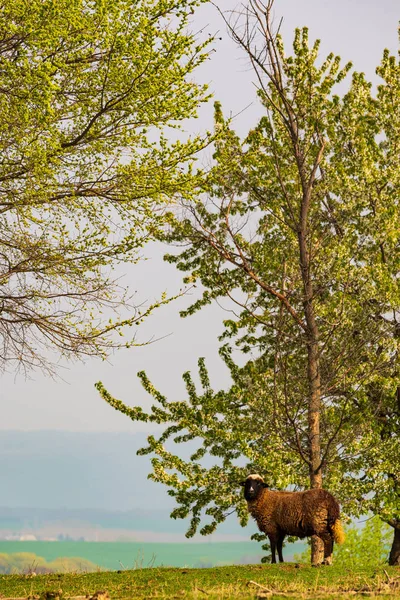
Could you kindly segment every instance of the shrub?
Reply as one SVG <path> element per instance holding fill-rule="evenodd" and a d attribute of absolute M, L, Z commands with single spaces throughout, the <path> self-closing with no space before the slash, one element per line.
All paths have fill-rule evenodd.
<path fill-rule="evenodd" d="M 335 546 L 335 556 L 334 565 L 339 566 L 351 567 L 358 566 L 369 567 L 378 565 L 386 562 L 390 550 L 391 536 L 391 531 L 389 526 L 377 517 L 374 517 L 367 520 L 363 527 L 352 526 L 346 527 L 346 542 L 341 546 Z M 295 561 L 310 563 L 310 548 L 309 548 L 299 555 L 295 555 Z"/>

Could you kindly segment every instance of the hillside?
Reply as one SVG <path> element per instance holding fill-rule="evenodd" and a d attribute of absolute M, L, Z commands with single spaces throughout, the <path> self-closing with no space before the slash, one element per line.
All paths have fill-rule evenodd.
<path fill-rule="evenodd" d="M 2 493 L 0 503 L 0 539 L 18 539 L 22 536 L 33 536 L 37 539 L 81 539 L 97 541 L 131 540 L 173 542 L 183 541 L 188 522 L 170 520 L 169 513 L 174 505 L 165 488 L 148 480 L 147 475 L 150 470 L 149 458 L 136 456 L 137 449 L 146 444 L 146 435 L 123 433 L 89 433 L 56 431 L 8 432 L 0 431 L 0 480 L 2 484 Z M 211 539 L 222 541 L 247 540 L 255 529 L 254 523 L 248 530 L 242 530 L 233 514 Z M 199 541 L 206 541 L 199 536 Z"/>
<path fill-rule="evenodd" d="M 355 569 L 343 571 L 334 567 L 315 569 L 301 565 L 258 565 L 234 567 L 223 567 L 211 569 L 175 569 L 157 568 L 75 575 L 51 575 L 31 577 L 21 576 L 0 576 L 0 588 L 4 597 L 57 598 L 61 600 L 73 597 L 90 598 L 101 600 L 122 598 L 132 600 L 159 598 L 166 600 L 174 598 L 187 599 L 198 599 L 202 598 L 217 599 L 239 598 L 243 600 L 258 598 L 270 598 L 277 600 L 281 598 L 324 599 L 375 597 L 390 599 L 400 598 L 400 581 L 398 569 L 377 567 L 370 569 L 360 567 Z"/>

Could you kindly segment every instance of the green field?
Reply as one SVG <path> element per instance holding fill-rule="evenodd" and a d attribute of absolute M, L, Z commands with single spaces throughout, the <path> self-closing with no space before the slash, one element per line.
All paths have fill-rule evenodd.
<path fill-rule="evenodd" d="M 283 598 L 323 599 L 377 597 L 388 599 L 400 598 L 400 569 L 387 567 L 346 569 L 333 567 L 321 567 L 316 569 L 301 565 L 287 564 L 283 565 L 262 565 L 222 567 L 209 569 L 181 569 L 163 568 L 139 569 L 131 571 L 103 572 L 88 574 L 65 574 L 36 576 L 6 575 L 0 577 L 0 592 L 3 598 L 21 598 L 64 599 L 80 596 L 92 596 L 100 590 L 108 592 L 111 599 L 141 600 L 155 598 L 166 600 L 173 599 L 220 599 L 236 598 L 242 600 L 257 598 L 271 598 L 276 600 Z"/>
<path fill-rule="evenodd" d="M 228 542 L 196 543 L 192 542 L 180 543 L 154 543 L 130 542 L 126 543 L 112 542 L 107 543 L 99 542 L 8 542 L 0 542 L 0 554 L 12 554 L 24 552 L 36 555 L 50 561 L 60 558 L 79 557 L 90 561 L 100 568 L 112 570 L 154 566 L 193 567 L 207 567 L 227 565 L 256 563 L 260 561 L 263 554 L 259 543 L 253 542 Z M 303 541 L 285 546 L 284 553 L 287 560 L 293 559 L 293 554 L 302 552 L 305 547 Z"/>

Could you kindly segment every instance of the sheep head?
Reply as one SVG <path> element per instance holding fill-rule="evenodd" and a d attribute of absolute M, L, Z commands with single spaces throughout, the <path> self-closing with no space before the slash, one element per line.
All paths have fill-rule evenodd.
<path fill-rule="evenodd" d="M 244 497 L 248 502 L 256 500 L 264 488 L 267 488 L 268 486 L 264 481 L 262 477 L 258 474 L 250 474 L 246 479 L 246 480 L 240 483 L 244 488 Z"/>

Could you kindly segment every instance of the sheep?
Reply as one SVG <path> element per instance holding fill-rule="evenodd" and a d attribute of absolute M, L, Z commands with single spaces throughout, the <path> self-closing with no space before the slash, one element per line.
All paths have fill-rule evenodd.
<path fill-rule="evenodd" d="M 345 536 L 339 519 L 340 513 L 339 504 L 330 493 L 322 489 L 312 489 L 301 492 L 271 491 L 260 475 L 251 473 L 240 485 L 244 486 L 244 496 L 247 501 L 249 512 L 256 521 L 260 531 L 268 536 L 270 543 L 272 558 L 272 563 L 276 563 L 275 552 L 277 548 L 280 563 L 283 562 L 282 545 L 286 534 L 302 538 L 314 535 L 318 536 L 324 543 L 324 559 L 322 564 L 327 565 L 332 564 L 332 554 L 334 542 L 343 543 Z"/>

